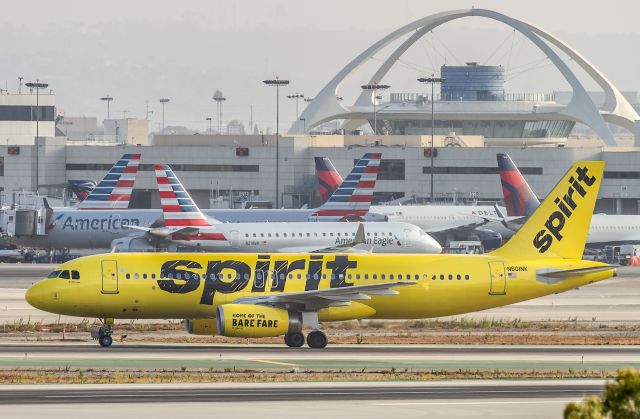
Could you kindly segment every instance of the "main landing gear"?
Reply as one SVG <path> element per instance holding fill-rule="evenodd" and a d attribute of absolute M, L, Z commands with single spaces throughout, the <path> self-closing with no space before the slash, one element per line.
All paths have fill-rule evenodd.
<path fill-rule="evenodd" d="M 326 336 L 322 331 L 318 330 L 314 330 L 307 335 L 306 340 L 307 345 L 311 348 L 316 349 L 321 349 L 326 347 L 328 340 Z M 290 347 L 297 348 L 302 347 L 305 342 L 305 338 L 304 334 L 300 332 L 293 333 L 287 334 L 284 337 L 285 344 Z"/>
<path fill-rule="evenodd" d="M 91 326 L 91 335 L 92 339 L 97 340 L 101 347 L 110 347 L 113 341 L 112 337 L 113 327 L 113 319 L 100 319 L 102 323 L 101 325 L 95 325 Z"/>

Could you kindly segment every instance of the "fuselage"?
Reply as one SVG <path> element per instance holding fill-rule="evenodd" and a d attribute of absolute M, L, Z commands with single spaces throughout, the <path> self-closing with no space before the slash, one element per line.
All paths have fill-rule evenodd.
<path fill-rule="evenodd" d="M 413 282 L 408 286 L 399 287 L 397 295 L 373 296 L 369 299 L 353 301 L 348 306 L 323 308 L 318 312 L 321 321 L 367 318 L 396 319 L 426 318 L 453 315 L 496 307 L 564 291 L 614 276 L 613 270 L 583 273 L 561 279 L 544 277 L 542 273 L 551 270 L 568 270 L 605 266 L 598 262 L 564 259 L 511 260 L 490 255 L 443 255 L 299 254 L 278 254 L 270 255 L 223 253 L 216 254 L 196 253 L 181 253 L 143 254 L 129 253 L 95 255 L 77 259 L 61 265 L 54 276 L 64 276 L 42 280 L 28 290 L 26 297 L 30 304 L 42 310 L 72 316 L 133 319 L 174 318 L 213 318 L 218 305 L 234 302 L 237 298 L 391 282 Z"/>
<path fill-rule="evenodd" d="M 501 234 L 504 239 L 511 237 L 514 232 L 506 227 L 499 221 L 493 221 L 485 222 L 486 218 L 493 219 L 498 219 L 499 215 L 493 206 L 457 205 L 412 205 L 402 206 L 394 205 L 386 206 L 371 206 L 371 211 L 388 217 L 389 221 L 399 221 L 411 223 L 419 227 L 428 233 L 435 233 L 459 230 L 473 231 L 473 225 L 481 225 L 485 228 Z"/>
<path fill-rule="evenodd" d="M 179 245 L 194 247 L 204 250 L 218 252 L 227 251 L 253 253 L 264 252 L 313 252 L 353 243 L 360 223 L 342 222 L 326 222 L 270 223 L 225 223 L 215 224 L 209 227 L 199 227 L 199 234 L 191 235 L 176 233 L 170 236 L 171 241 Z M 353 246 L 355 251 L 371 251 L 375 253 L 440 253 L 442 248 L 436 241 L 415 225 L 397 222 L 387 222 L 383 223 L 368 222 L 363 223 L 365 234 L 364 243 Z"/>
<path fill-rule="evenodd" d="M 54 208 L 53 213 L 47 227 L 47 234 L 42 236 L 12 236 L 7 239 L 12 243 L 24 246 L 47 248 L 70 248 L 109 249 L 113 240 L 140 234 L 125 225 L 149 227 L 162 221 L 162 211 L 158 209 L 98 210 L 81 210 L 74 208 Z M 309 209 L 210 209 L 201 211 L 206 215 L 223 222 L 253 223 L 272 222 L 336 222 L 332 217 L 313 217 L 315 210 Z M 368 214 L 363 218 L 368 221 L 384 221 L 384 216 L 373 214 Z"/>

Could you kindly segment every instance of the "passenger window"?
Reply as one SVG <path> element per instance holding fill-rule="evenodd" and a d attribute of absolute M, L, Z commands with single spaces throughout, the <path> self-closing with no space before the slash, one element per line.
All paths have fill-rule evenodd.
<path fill-rule="evenodd" d="M 469 275 L 465 275 L 464 278 L 465 280 L 469 280 Z"/>
<path fill-rule="evenodd" d="M 394 274 L 390 274 L 389 277 L 390 280 L 393 280 L 394 278 Z"/>
<path fill-rule="evenodd" d="M 75 280 L 79 280 L 80 278 L 80 276 L 79 271 L 75 270 L 74 270 L 72 271 L 71 272 L 71 279 Z"/>
<path fill-rule="evenodd" d="M 137 273 L 134 274 L 134 279 L 139 279 L 139 274 Z M 188 274 L 185 274 L 185 278 L 188 279 Z"/>
<path fill-rule="evenodd" d="M 399 274 L 398 276 L 398 280 L 399 278 L 401 281 L 402 277 L 402 274 Z M 393 279 L 393 277 L 390 278 Z"/>
<path fill-rule="evenodd" d="M 440 280 L 444 280 L 445 277 L 442 273 L 440 276 Z"/>
<path fill-rule="evenodd" d="M 451 274 L 449 274 L 448 277 L 449 280 L 452 280 L 453 279 L 453 275 Z"/>
<path fill-rule="evenodd" d="M 326 274 L 322 274 L 322 279 L 327 279 L 327 275 Z"/>
<path fill-rule="evenodd" d="M 364 279 L 367 280 L 369 279 L 368 274 L 364 274 Z"/>
<path fill-rule="evenodd" d="M 461 280 L 461 275 L 457 274 L 459 275 L 456 275 L 456 279 L 459 280 Z"/>
<path fill-rule="evenodd" d="M 62 271 L 56 270 L 52 272 L 48 275 L 47 279 L 48 278 L 57 278 L 61 272 Z"/>
<path fill-rule="evenodd" d="M 419 275 L 417 274 L 415 274 L 414 277 L 415 280 L 419 280 Z M 425 276 L 426 278 L 426 275 Z"/>
<path fill-rule="evenodd" d="M 376 280 L 377 278 L 377 274 L 373 274 L 372 277 L 372 279 Z"/>
<path fill-rule="evenodd" d="M 130 273 L 128 273 L 125 275 L 126 279 L 130 279 L 131 275 L 130 277 Z M 171 277 L 171 274 L 169 274 L 169 277 Z"/>
<path fill-rule="evenodd" d="M 59 278 L 64 279 L 70 279 L 70 274 L 68 270 L 61 271 Z"/>
<path fill-rule="evenodd" d="M 244 273 L 243 278 L 248 281 L 250 279 L 250 275 L 248 273 Z"/>
<path fill-rule="evenodd" d="M 387 279 L 386 278 L 385 274 L 381 274 L 381 279 L 383 280 Z"/>
<path fill-rule="evenodd" d="M 360 277 L 360 274 L 356 274 L 355 276 L 357 280 L 358 279 L 359 281 Z"/>
<path fill-rule="evenodd" d="M 297 274 L 297 279 L 300 279 L 298 280 L 302 279 L 302 278 L 301 274 Z"/>
<path fill-rule="evenodd" d="M 151 274 L 151 279 L 156 279 L 156 274 L 154 273 Z"/>
<path fill-rule="evenodd" d="M 147 275 L 145 272 L 143 275 L 143 279 L 147 279 Z"/>
<path fill-rule="evenodd" d="M 350 281 L 352 278 L 352 274 L 348 274 L 347 277 Z"/>

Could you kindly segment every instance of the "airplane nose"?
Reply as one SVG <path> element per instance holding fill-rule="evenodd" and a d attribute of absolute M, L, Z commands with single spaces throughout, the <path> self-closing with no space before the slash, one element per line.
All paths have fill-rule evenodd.
<path fill-rule="evenodd" d="M 25 298 L 28 303 L 35 308 L 46 311 L 46 292 L 42 284 L 36 283 L 27 290 L 25 294 Z"/>
<path fill-rule="evenodd" d="M 434 239 L 430 236 L 427 236 L 425 239 L 427 248 L 429 253 L 440 253 L 442 252 L 442 248 L 440 244 Z"/>

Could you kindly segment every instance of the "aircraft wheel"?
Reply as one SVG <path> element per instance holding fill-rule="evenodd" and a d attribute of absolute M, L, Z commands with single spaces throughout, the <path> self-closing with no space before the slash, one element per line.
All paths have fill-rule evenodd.
<path fill-rule="evenodd" d="M 111 336 L 107 334 L 104 334 L 98 338 L 100 346 L 104 347 L 108 347 L 112 345 L 112 341 L 113 341 Z"/>
<path fill-rule="evenodd" d="M 297 348 L 303 346 L 305 342 L 305 338 L 303 333 L 299 332 L 296 333 L 286 334 L 284 338 L 285 340 L 286 345 L 290 347 Z"/>
<path fill-rule="evenodd" d="M 307 337 L 307 343 L 310 348 L 319 349 L 325 348 L 328 342 L 326 335 L 322 332 L 318 330 L 309 333 Z"/>

